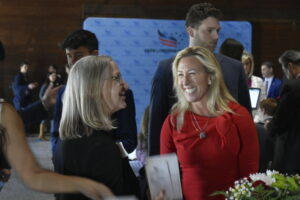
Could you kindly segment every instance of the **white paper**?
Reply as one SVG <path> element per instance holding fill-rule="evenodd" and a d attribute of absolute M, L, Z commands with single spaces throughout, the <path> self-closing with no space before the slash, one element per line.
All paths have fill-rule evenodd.
<path fill-rule="evenodd" d="M 148 181 L 151 197 L 153 200 L 158 195 L 160 191 L 165 190 L 165 195 L 167 200 L 179 200 L 183 199 L 181 187 L 179 168 L 178 160 L 176 154 L 172 153 L 173 154 L 168 154 L 156 156 L 152 156 L 147 159 L 146 168 L 147 179 Z"/>

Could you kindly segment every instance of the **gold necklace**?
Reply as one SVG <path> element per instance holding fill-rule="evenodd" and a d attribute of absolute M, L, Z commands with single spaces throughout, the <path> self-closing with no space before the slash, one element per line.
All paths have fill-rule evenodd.
<path fill-rule="evenodd" d="M 205 132 L 208 125 L 208 123 L 210 119 L 210 118 L 207 120 L 203 128 L 201 128 L 193 112 L 191 112 L 192 118 L 192 122 L 194 127 L 198 133 L 199 138 L 202 139 L 206 138 L 207 134 L 206 132 Z"/>

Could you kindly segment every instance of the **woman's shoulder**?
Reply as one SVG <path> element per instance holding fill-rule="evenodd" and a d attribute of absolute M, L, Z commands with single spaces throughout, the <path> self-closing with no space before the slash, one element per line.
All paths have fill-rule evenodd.
<path fill-rule="evenodd" d="M 235 115 L 249 115 L 249 111 L 243 106 L 236 102 L 231 101 L 231 102 L 228 103 L 229 108 L 233 111 Z"/>

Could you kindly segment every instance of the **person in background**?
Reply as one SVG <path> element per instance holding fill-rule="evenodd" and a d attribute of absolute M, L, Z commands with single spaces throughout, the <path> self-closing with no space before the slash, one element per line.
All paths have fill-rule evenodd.
<path fill-rule="evenodd" d="M 239 61 L 241 61 L 242 55 L 244 50 L 244 46 L 238 41 L 234 39 L 230 38 L 227 38 L 221 45 L 219 50 L 219 54 L 220 53 L 226 56 L 230 57 Z"/>
<path fill-rule="evenodd" d="M 27 62 L 25 61 L 20 64 L 20 69 L 19 73 L 15 76 L 13 81 L 12 83 L 12 87 L 14 95 L 13 102 L 15 109 L 18 111 L 22 110 L 22 109 L 31 103 L 32 90 L 33 90 L 38 87 L 38 83 L 37 82 L 33 82 L 29 83 L 28 80 L 28 72 L 30 64 Z"/>
<path fill-rule="evenodd" d="M 61 85 L 63 81 L 62 78 L 61 74 L 58 73 L 58 67 L 54 64 L 50 64 L 48 68 L 48 71 L 47 76 L 52 73 L 56 73 L 56 82 L 60 85 Z"/>
<path fill-rule="evenodd" d="M 13 108 L 12 106 L 2 101 L 0 103 L 0 151 L 3 152 L 12 167 L 18 174 L 26 186 L 33 190 L 49 193 L 76 193 L 80 192 L 90 198 L 99 200 L 106 196 L 113 196 L 110 190 L 104 185 L 88 179 L 72 176 L 65 176 L 57 174 L 41 168 L 38 164 L 33 155 L 26 141 L 23 123 L 17 112 Z M 6 181 L 8 176 L 9 176 L 8 171 L 0 167 L 0 173 L 1 171 L 0 181 Z"/>
<path fill-rule="evenodd" d="M 267 98 L 272 98 L 276 99 L 279 98 L 280 94 L 280 90 L 282 82 L 282 81 L 274 77 L 274 66 L 272 62 L 266 61 L 267 62 L 263 62 L 261 66 L 261 71 L 263 78 L 264 83 L 266 91 L 266 94 Z"/>
<path fill-rule="evenodd" d="M 127 106 L 126 108 L 114 113 L 113 118 L 118 122 L 118 128 L 114 130 L 115 137 L 121 142 L 123 143 L 125 150 L 129 153 L 133 152 L 137 145 L 137 130 L 135 116 L 135 107 L 134 98 L 132 90 L 128 89 L 126 92 L 126 102 Z M 98 55 L 98 40 L 95 34 L 89 31 L 85 30 L 76 30 L 66 37 L 62 45 L 62 47 L 65 51 L 68 62 L 67 67 L 70 67 L 66 70 L 70 70 L 72 67 L 79 59 L 89 55 Z M 65 89 L 65 85 L 58 91 L 57 98 L 57 102 L 54 109 L 54 125 L 51 134 L 52 152 L 55 153 L 55 150 L 58 139 L 59 131 L 58 132 L 60 122 L 63 104 L 62 103 L 62 99 Z"/>
<path fill-rule="evenodd" d="M 45 92 L 49 86 L 54 87 L 58 87 L 60 85 L 60 81 L 58 79 L 56 72 L 56 70 L 53 71 L 48 73 L 47 77 L 44 83 L 41 87 L 39 93 L 39 98 L 42 99 L 45 93 Z M 47 125 L 49 121 L 47 120 L 42 120 L 40 124 L 39 135 L 40 136 L 38 136 L 40 140 L 45 140 L 45 141 L 49 140 L 45 137 L 46 128 L 47 130 Z M 52 127 L 53 125 L 53 119 L 52 121 L 50 116 L 50 121 Z"/>
<path fill-rule="evenodd" d="M 263 121 L 256 124 L 258 135 L 260 147 L 260 159 L 259 170 L 260 172 L 264 172 L 271 167 L 271 163 L 273 154 L 273 147 L 274 145 L 271 137 L 270 136 L 270 123 L 277 108 L 278 103 L 278 101 L 272 98 L 268 98 L 261 101 L 259 106 L 261 111 L 263 115 Z"/>
<path fill-rule="evenodd" d="M 235 99 L 231 96 L 225 85 L 219 64 L 211 51 L 203 47 L 189 47 L 179 52 L 175 58 L 172 70 L 173 74 L 174 86 L 178 100 L 173 107 L 171 112 L 166 119 L 161 130 L 161 146 L 160 150 L 161 154 L 173 153 L 177 154 L 181 171 L 183 196 L 185 200 L 209 200 L 224 199 L 220 196 L 210 197 L 211 194 L 219 190 L 227 190 L 236 180 L 246 177 L 250 174 L 258 171 L 259 151 L 257 133 L 251 116 L 247 109 L 237 103 Z"/>
<path fill-rule="evenodd" d="M 259 88 L 260 90 L 259 102 L 266 98 L 267 92 L 266 94 L 266 89 L 263 82 L 262 78 L 261 78 L 257 76 L 253 75 L 255 66 L 254 61 L 252 54 L 248 53 L 249 52 L 244 51 L 242 57 L 242 61 L 246 75 L 247 79 L 247 83 L 249 88 Z M 255 123 L 260 123 L 264 121 L 262 112 L 259 107 L 258 109 L 253 109 L 252 113 L 254 120 Z"/>
<path fill-rule="evenodd" d="M 88 177 L 94 180 L 102 182 L 106 185 L 117 195 L 137 195 L 138 187 L 136 178 L 130 166 L 123 146 L 116 138 L 113 130 L 117 128 L 118 124 L 116 124 L 112 117 L 114 113 L 126 107 L 126 84 L 123 80 L 116 63 L 110 57 L 104 56 L 86 56 L 76 62 L 70 71 L 63 99 L 63 108 L 60 126 L 60 139 L 54 159 L 55 168 L 57 172 L 68 175 L 74 175 Z M 70 199 L 88 199 L 81 195 L 62 194 L 55 197 L 59 200 Z"/>
<path fill-rule="evenodd" d="M 260 88 L 261 90 L 261 98 L 264 99 L 266 98 L 265 88 L 263 83 L 263 79 L 257 76 L 253 75 L 255 66 L 254 61 L 252 54 L 248 53 L 249 52 L 244 51 L 242 56 L 242 60 L 241 60 L 243 64 L 247 79 L 247 83 L 249 88 Z"/>
<path fill-rule="evenodd" d="M 149 155 L 155 155 L 159 154 L 160 144 L 160 138 L 161 128 L 165 119 L 169 113 L 176 100 L 173 89 L 172 64 L 175 58 L 173 57 L 160 62 L 153 78 L 151 90 L 149 126 Z M 186 16 L 186 28 L 189 38 L 189 47 L 198 46 L 203 46 L 207 48 L 212 52 L 214 52 L 216 46 L 219 38 L 220 25 L 219 21 L 222 15 L 221 11 L 209 3 L 200 3 L 192 6 L 189 10 Z M 231 94 L 240 104 L 247 108 L 249 112 L 252 112 L 249 94 L 246 82 L 244 70 L 241 62 L 223 55 L 221 54 L 215 54 L 216 58 L 220 64 L 225 83 Z"/>
<path fill-rule="evenodd" d="M 266 130 L 270 129 L 269 128 L 270 123 L 276 111 L 278 105 L 278 101 L 276 99 L 270 98 L 269 98 L 262 100 L 260 103 L 260 108 L 262 111 L 264 115 L 264 123 L 263 123 Z"/>
<path fill-rule="evenodd" d="M 279 61 L 286 76 L 290 80 L 286 82 L 280 95 L 280 101 L 276 112 L 270 125 L 270 132 L 274 142 L 274 155 L 272 164 L 273 168 L 283 173 L 292 174 L 300 174 L 300 161 L 298 157 L 300 153 L 300 108 L 300 52 L 293 50 L 287 50 L 279 57 Z"/>

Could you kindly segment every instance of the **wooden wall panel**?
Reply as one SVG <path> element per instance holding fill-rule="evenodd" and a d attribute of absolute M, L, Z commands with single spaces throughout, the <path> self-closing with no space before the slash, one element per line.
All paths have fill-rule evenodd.
<path fill-rule="evenodd" d="M 34 80 L 43 81 L 41 74 L 45 73 L 48 64 L 55 63 L 62 67 L 66 62 L 63 50 L 60 49 L 59 45 L 68 33 L 81 27 L 82 22 L 85 17 L 93 15 L 101 16 L 122 17 L 141 17 L 179 19 L 183 19 L 188 8 L 194 3 L 198 3 L 198 0 L 106 0 L 74 0 L 70 1 L 56 0 L 0 0 L 0 39 L 4 44 L 6 48 L 6 60 L 0 63 L 0 96 L 10 100 L 12 95 L 9 86 L 14 75 L 18 70 L 18 64 L 24 59 L 29 60 L 32 64 L 32 75 Z M 300 5 L 294 0 L 254 0 L 250 1 L 230 0 L 211 0 L 210 2 L 214 4 L 223 11 L 226 20 L 247 20 L 251 22 L 253 26 L 253 51 L 257 66 L 257 73 L 259 73 L 258 69 L 261 62 L 267 60 L 277 61 L 278 56 L 286 49 L 299 49 L 299 42 L 298 37 L 300 34 L 299 22 L 300 24 Z M 279 66 L 276 72 L 280 77 L 281 72 Z M 125 7 L 132 9 L 131 12 L 123 8 Z"/>

